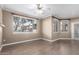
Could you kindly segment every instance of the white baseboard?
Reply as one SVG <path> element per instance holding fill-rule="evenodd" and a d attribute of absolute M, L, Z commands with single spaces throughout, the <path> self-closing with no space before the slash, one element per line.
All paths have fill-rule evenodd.
<path fill-rule="evenodd" d="M 52 40 L 43 38 L 43 40 L 50 42 L 54 42 L 60 40 L 75 40 L 71 38 L 60 38 Z M 79 40 L 79 39 L 74 39 L 77 40 Z"/>
<path fill-rule="evenodd" d="M 0 48 L 0 53 L 2 50 L 2 45 Z"/>
<path fill-rule="evenodd" d="M 73 38 L 60 38 L 58 39 L 65 40 L 71 40 Z"/>
<path fill-rule="evenodd" d="M 63 40 L 68 39 L 69 40 L 73 38 L 60 38 L 52 40 L 51 39 L 41 38 L 37 38 L 35 39 L 25 40 L 23 41 L 15 42 L 7 44 L 3 44 L 2 47 L 15 44 L 23 43 L 33 41 L 38 40 L 42 40 L 40 39 L 50 42 L 54 42 L 59 40 Z"/>
<path fill-rule="evenodd" d="M 50 42 L 54 42 L 58 40 L 60 39 L 53 39 L 55 40 L 47 39 L 43 38 L 43 40 Z"/>
<path fill-rule="evenodd" d="M 49 41 L 47 42 L 52 42 L 52 40 L 44 38 L 41 40 Z"/>
<path fill-rule="evenodd" d="M 5 46 L 16 44 L 28 42 L 37 40 L 44 39 L 42 38 L 37 38 L 35 39 L 25 40 L 23 41 L 15 42 L 7 44 L 2 44 L 2 47 Z"/>

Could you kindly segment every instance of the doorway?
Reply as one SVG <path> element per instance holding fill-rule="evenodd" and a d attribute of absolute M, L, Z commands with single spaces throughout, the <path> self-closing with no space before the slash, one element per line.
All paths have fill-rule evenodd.
<path fill-rule="evenodd" d="M 79 22 L 75 22 L 73 23 L 72 24 L 72 29 L 71 27 L 72 33 L 71 34 L 73 39 L 79 39 Z"/>

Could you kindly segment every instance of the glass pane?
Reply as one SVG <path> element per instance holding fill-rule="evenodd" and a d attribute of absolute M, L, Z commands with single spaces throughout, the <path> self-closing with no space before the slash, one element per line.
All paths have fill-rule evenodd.
<path fill-rule="evenodd" d="M 20 18 L 18 17 L 12 17 L 15 19 L 13 20 L 14 22 L 13 21 L 14 31 L 19 32 L 20 31 L 19 26 L 20 28 L 19 24 L 20 26 Z"/>
<path fill-rule="evenodd" d="M 63 32 L 67 32 L 69 27 L 69 20 L 61 20 L 61 29 L 62 27 L 61 31 Z"/>
<path fill-rule="evenodd" d="M 79 24 L 75 24 L 74 27 L 75 31 L 74 29 L 74 38 L 79 38 Z"/>
<path fill-rule="evenodd" d="M 54 23 L 53 21 L 54 25 L 53 23 L 54 27 L 53 25 L 54 29 L 54 32 L 58 32 L 59 30 L 59 20 L 58 19 L 54 19 Z"/>
<path fill-rule="evenodd" d="M 29 19 L 17 17 L 14 16 L 13 19 L 14 19 L 13 22 L 14 32 L 32 32 L 36 30 L 37 28 L 37 24 L 36 20 Z"/>

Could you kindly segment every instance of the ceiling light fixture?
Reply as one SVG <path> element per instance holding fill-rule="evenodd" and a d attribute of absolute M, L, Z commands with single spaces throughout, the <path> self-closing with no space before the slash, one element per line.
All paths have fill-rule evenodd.
<path fill-rule="evenodd" d="M 37 7 L 40 11 L 42 9 L 42 5 L 41 4 L 37 4 Z"/>
<path fill-rule="evenodd" d="M 43 12 L 43 6 L 41 4 L 37 4 L 38 13 L 42 14 Z"/>

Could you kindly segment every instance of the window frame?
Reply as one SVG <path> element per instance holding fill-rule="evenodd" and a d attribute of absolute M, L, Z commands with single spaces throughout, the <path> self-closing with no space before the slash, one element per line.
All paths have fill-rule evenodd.
<path fill-rule="evenodd" d="M 58 19 L 54 18 L 53 21 L 53 32 L 55 33 L 59 33 L 60 31 L 60 21 Z M 58 27 L 57 29 L 58 31 L 55 30 L 55 26 L 56 28 L 55 24 L 54 26 L 55 22 L 54 24 L 55 20 L 58 24 L 57 28 Z"/>
<path fill-rule="evenodd" d="M 12 31 L 15 35 L 16 33 L 19 34 L 25 34 L 36 33 L 38 32 L 38 20 L 33 18 L 26 17 L 17 15 L 12 15 Z M 37 26 L 36 27 L 36 31 L 34 32 L 35 31 L 31 32 L 18 32 L 14 31 L 14 27 L 13 23 L 14 21 L 14 17 L 19 17 L 20 19 L 24 18 L 27 19 L 31 19 L 36 21 Z"/>
<path fill-rule="evenodd" d="M 62 31 L 63 29 L 63 21 L 64 21 L 66 20 L 61 20 L 60 23 L 60 32 L 63 33 L 68 33 L 69 31 L 69 27 L 70 21 L 68 20 L 67 19 L 68 23 L 67 31 Z M 61 23 L 62 21 L 62 25 Z"/>

